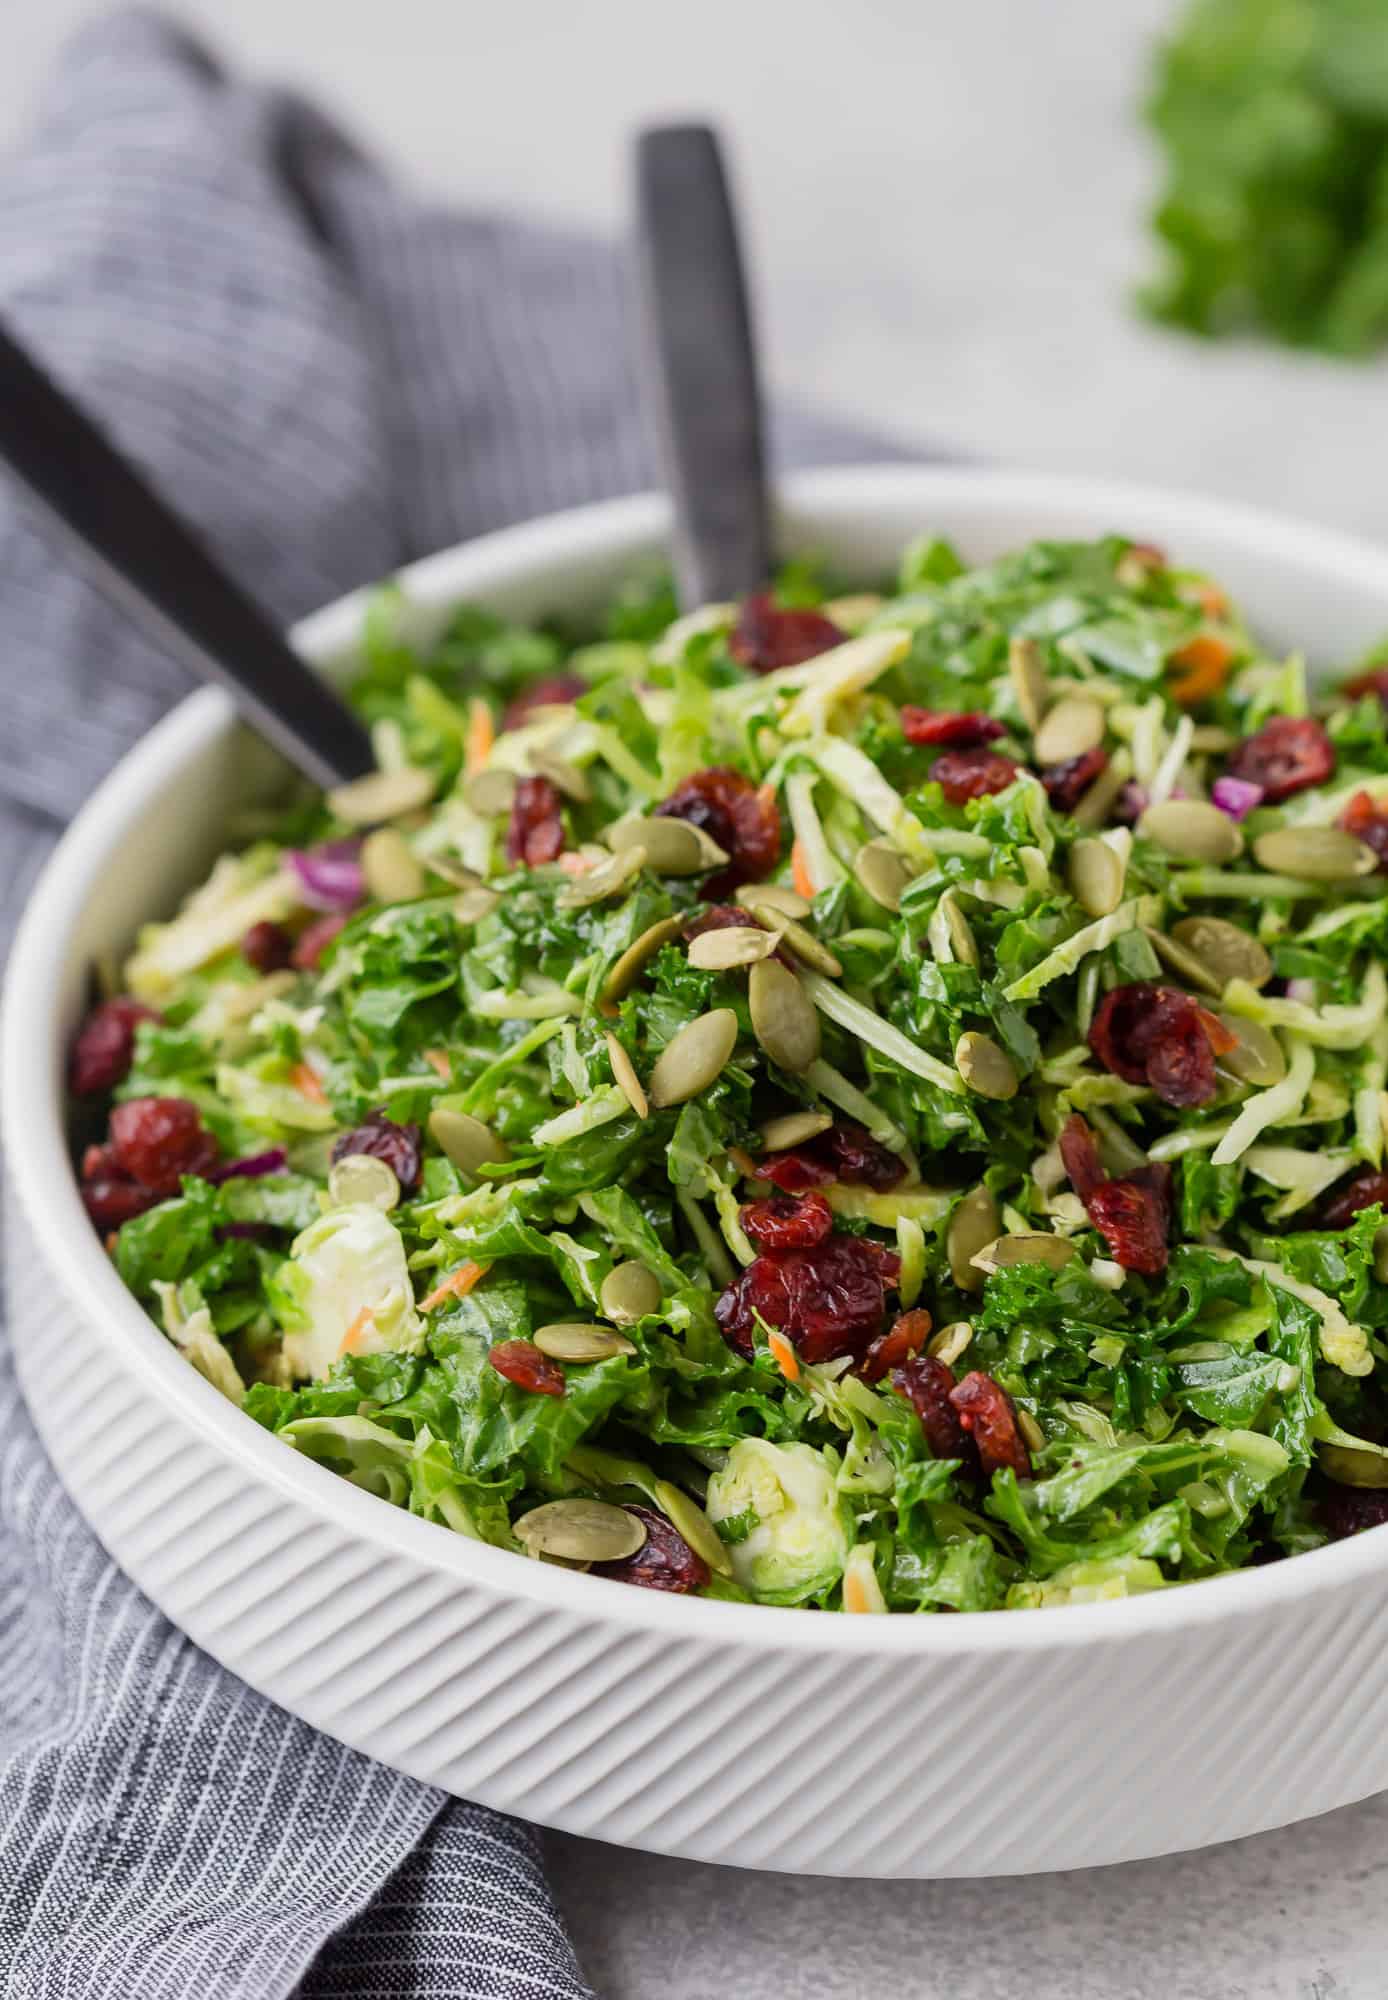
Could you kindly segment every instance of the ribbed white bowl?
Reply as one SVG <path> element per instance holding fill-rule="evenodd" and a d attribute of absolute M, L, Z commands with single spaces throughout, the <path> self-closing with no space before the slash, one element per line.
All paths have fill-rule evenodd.
<path fill-rule="evenodd" d="M 2 1081 L 5 1132 L 23 1216 L 13 1235 L 10 1277 L 20 1375 L 43 1436 L 69 1488 L 117 1561 L 198 1643 L 265 1693 L 333 1735 L 422 1778 L 545 1824 L 663 1852 L 791 1871 L 918 1877 L 1026 1872 L 1148 1856 L 1273 1827 L 1388 1787 L 1388 1534 L 1382 1531 L 1273 1567 L 1126 1603 L 1008 1615 L 851 1619 L 666 1597 L 545 1566 L 464 1540 L 379 1502 L 293 1454 L 230 1407 L 177 1356 L 120 1285 L 81 1209 L 63 1130 L 62 1058 L 92 958 L 168 907 L 215 855 L 228 811 L 263 787 L 273 767 L 234 726 L 222 696 L 204 692 L 174 713 L 91 799 L 40 880 L 13 955 L 6 991 Z M 1343 661 L 1388 628 L 1388 559 L 1372 548 L 1196 499 L 1043 477 L 895 468 L 805 477 L 786 488 L 784 545 L 820 548 L 866 576 L 888 568 L 906 540 L 924 530 L 952 534 L 975 560 L 1032 538 L 1121 531 L 1157 541 L 1220 575 L 1272 643 Z M 593 602 L 662 540 L 663 506 L 646 497 L 581 511 L 499 534 L 418 565 L 403 581 L 424 622 L 464 597 L 523 614 Z M 353 599 L 307 621 L 295 637 L 331 670 L 349 661 L 362 606 Z"/>

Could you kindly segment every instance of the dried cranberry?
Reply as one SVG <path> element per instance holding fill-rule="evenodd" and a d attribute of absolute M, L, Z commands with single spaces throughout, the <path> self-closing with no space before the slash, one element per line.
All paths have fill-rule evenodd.
<path fill-rule="evenodd" d="M 171 1097 L 143 1097 L 115 1106 L 110 1118 L 110 1156 L 121 1173 L 160 1196 L 176 1194 L 182 1175 L 203 1176 L 217 1162 L 218 1150 L 215 1140 L 203 1128 L 197 1107 L 187 1099 Z"/>
<path fill-rule="evenodd" d="M 81 1182 L 81 1197 L 87 1213 L 95 1226 L 102 1231 L 117 1230 L 127 1222 L 158 1204 L 163 1196 L 130 1180 L 99 1175 Z"/>
<path fill-rule="evenodd" d="M 997 739 L 1007 733 L 1003 723 L 979 712 L 954 713 L 933 711 L 906 704 L 901 711 L 902 726 L 907 741 L 913 744 L 973 748 Z"/>
<path fill-rule="evenodd" d="M 751 595 L 742 602 L 737 623 L 728 640 L 729 652 L 738 663 L 755 672 L 764 673 L 802 663 L 844 642 L 845 634 L 828 618 L 815 610 L 779 608 L 770 592 Z"/>
<path fill-rule="evenodd" d="M 409 1192 L 417 1184 L 421 1170 L 421 1133 L 418 1125 L 396 1123 L 381 1109 L 373 1109 L 357 1127 L 338 1138 L 333 1145 L 331 1158 L 334 1163 L 350 1155 L 367 1155 L 381 1160 L 391 1168 L 402 1190 Z"/>
<path fill-rule="evenodd" d="M 505 708 L 501 723 L 502 730 L 514 729 L 524 724 L 533 710 L 543 706 L 570 704 L 588 691 L 588 683 L 578 674 L 562 673 L 539 679 L 513 697 Z"/>
<path fill-rule="evenodd" d="M 242 940 L 240 948 L 243 957 L 258 973 L 267 974 L 289 967 L 295 944 L 281 924 L 266 919 L 249 928 Z"/>
<path fill-rule="evenodd" d="M 538 866 L 556 860 L 565 845 L 560 794 L 552 782 L 543 776 L 526 776 L 517 781 L 508 829 L 506 851 L 509 862 Z"/>
<path fill-rule="evenodd" d="M 87 1016 L 74 1041 L 69 1064 L 69 1086 L 75 1094 L 83 1096 L 101 1094 L 111 1090 L 128 1075 L 133 1059 L 136 1026 L 142 1021 L 160 1019 L 156 1011 L 124 995 L 100 1003 Z"/>
<path fill-rule="evenodd" d="M 1315 719 L 1280 716 L 1270 719 L 1256 733 L 1235 747 L 1228 757 L 1225 770 L 1230 775 L 1263 787 L 1266 803 L 1275 804 L 1300 791 L 1329 779 L 1335 770 L 1335 752 L 1324 726 Z"/>
<path fill-rule="evenodd" d="M 1081 1114 L 1072 1113 L 1060 1135 L 1059 1148 L 1066 1172 L 1077 1196 L 1085 1203 L 1105 1178 L 1093 1132 Z"/>
<path fill-rule="evenodd" d="M 753 1352 L 754 1314 L 789 1338 L 803 1359 L 814 1364 L 846 1354 L 861 1356 L 880 1330 L 885 1308 L 885 1290 L 899 1277 L 899 1259 L 863 1238 L 833 1233 L 813 1248 L 762 1252 L 720 1296 L 715 1305 L 715 1317 L 727 1341 L 747 1357 Z"/>
<path fill-rule="evenodd" d="M 1015 761 L 1001 753 L 980 747 L 948 751 L 931 766 L 931 778 L 940 784 L 948 803 L 958 806 L 971 799 L 996 793 L 1007 788 L 1017 776 L 1019 767 Z"/>
<path fill-rule="evenodd" d="M 1097 746 L 1063 762 L 1043 768 L 1039 775 L 1052 807 L 1057 813 L 1071 813 L 1089 788 L 1107 767 L 1109 759 L 1106 749 Z"/>
<path fill-rule="evenodd" d="M 1233 1047 L 1233 1037 L 1214 1016 L 1177 989 L 1136 982 L 1113 989 L 1099 1006 L 1089 1031 L 1089 1045 L 1107 1069 L 1133 1084 L 1148 1083 L 1163 1101 L 1179 1109 L 1207 1103 L 1216 1093 L 1215 1055 Z"/>
<path fill-rule="evenodd" d="M 780 815 L 772 789 L 754 785 L 750 779 L 727 767 L 710 767 L 690 775 L 656 810 L 657 815 L 683 819 L 707 833 L 729 855 L 729 864 L 706 882 L 706 893 L 717 900 L 741 884 L 762 879 L 774 869 L 780 856 L 782 831 Z"/>
<path fill-rule="evenodd" d="M 708 1566 L 665 1517 L 645 1507 L 633 1504 L 625 1509 L 646 1526 L 647 1540 L 632 1556 L 616 1561 L 593 1563 L 590 1573 L 612 1580 L 663 1591 L 686 1594 L 705 1588 L 711 1580 Z"/>
<path fill-rule="evenodd" d="M 312 970 L 317 968 L 328 948 L 345 927 L 348 919 L 342 912 L 320 916 L 300 934 L 293 947 L 290 961 L 297 970 Z"/>
<path fill-rule="evenodd" d="M 930 1335 L 933 1324 L 931 1314 L 921 1308 L 901 1314 L 892 1327 L 872 1342 L 858 1371 L 869 1382 L 879 1381 L 891 1370 L 901 1366 L 921 1349 Z"/>
<path fill-rule="evenodd" d="M 1378 872 L 1388 872 L 1388 814 L 1367 791 L 1359 791 L 1353 795 L 1340 818 L 1340 827 L 1371 848 L 1378 858 Z"/>
<path fill-rule="evenodd" d="M 1344 1539 L 1370 1528 L 1388 1524 L 1388 1491 L 1376 1489 L 1337 1487 L 1317 1500 L 1316 1516 L 1332 1540 Z"/>
<path fill-rule="evenodd" d="M 1388 664 L 1369 669 L 1343 683 L 1342 692 L 1352 698 L 1358 698 L 1366 694 L 1375 694 L 1384 705 L 1388 705 Z"/>
<path fill-rule="evenodd" d="M 960 1459 L 967 1474 L 976 1474 L 979 1468 L 978 1450 L 951 1399 L 955 1384 L 951 1370 L 941 1359 L 921 1355 L 906 1361 L 893 1372 L 892 1385 L 909 1400 L 919 1420 L 932 1456 L 937 1459 Z"/>
<path fill-rule="evenodd" d="M 1031 1456 L 1021 1435 L 1014 1406 L 1003 1388 L 988 1374 L 976 1370 L 967 1375 L 951 1392 L 949 1400 L 963 1427 L 974 1439 L 985 1479 L 1002 1469 L 1011 1469 L 1019 1480 L 1032 1478 Z"/>
<path fill-rule="evenodd" d="M 1318 1216 L 1319 1226 L 1325 1229 L 1344 1229 L 1360 1211 L 1376 1204 L 1388 1205 L 1388 1172 L 1366 1168 L 1358 1171 L 1332 1189 L 1321 1205 Z"/>
<path fill-rule="evenodd" d="M 488 1359 L 493 1369 L 505 1379 L 527 1392 L 561 1398 L 565 1393 L 565 1376 L 558 1364 L 527 1339 L 512 1339 L 497 1344 L 490 1349 Z"/>
<path fill-rule="evenodd" d="M 1060 1151 L 1073 1187 L 1114 1258 L 1125 1269 L 1156 1276 L 1166 1268 L 1172 1201 L 1170 1168 L 1162 1162 L 1145 1165 L 1122 1177 L 1111 1179 L 1104 1177 L 1092 1131 L 1079 1113 L 1070 1116 L 1060 1138 Z"/>
<path fill-rule="evenodd" d="M 769 1181 L 789 1194 L 799 1194 L 806 1190 L 832 1184 L 838 1177 L 833 1164 L 813 1150 L 813 1142 L 803 1147 L 763 1156 L 755 1161 L 756 1177 Z"/>
<path fill-rule="evenodd" d="M 823 1195 L 811 1191 L 798 1200 L 780 1196 L 751 1203 L 740 1210 L 740 1222 L 746 1234 L 759 1249 L 781 1250 L 812 1247 L 825 1239 L 833 1229 L 833 1213 Z"/>
<path fill-rule="evenodd" d="M 757 1174 L 791 1194 L 837 1181 L 885 1191 L 897 1185 L 907 1172 L 904 1162 L 853 1121 L 839 1121 L 826 1132 L 798 1148 L 764 1156 L 756 1162 Z"/>

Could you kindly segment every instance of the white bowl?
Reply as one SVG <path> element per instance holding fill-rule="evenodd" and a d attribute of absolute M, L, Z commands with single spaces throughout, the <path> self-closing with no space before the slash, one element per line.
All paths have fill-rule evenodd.
<path fill-rule="evenodd" d="M 218 851 L 228 810 L 265 782 L 269 761 L 233 724 L 223 697 L 193 696 L 124 761 L 75 821 L 40 881 L 14 950 L 6 997 L 2 1081 L 6 1138 L 24 1217 L 11 1266 L 15 1342 L 24 1390 L 61 1475 L 115 1559 L 202 1647 L 276 1701 L 337 1737 L 424 1780 L 550 1826 L 674 1854 L 790 1871 L 918 1877 L 1028 1872 L 1150 1856 L 1281 1825 L 1388 1787 L 1388 1533 L 1376 1531 L 1285 1563 L 1121 1603 L 1000 1615 L 847 1618 L 671 1597 L 560 1570 L 469 1541 L 384 1504 L 291 1452 L 225 1402 L 178 1356 L 121 1286 L 81 1208 L 64 1131 L 62 1056 L 95 954 L 127 943 L 138 920 L 166 911 Z M 977 560 L 1039 536 L 1089 536 L 1115 528 L 1162 544 L 1219 575 L 1273 645 L 1343 662 L 1388 628 L 1388 558 L 1373 548 L 1207 501 L 1108 485 L 974 471 L 893 468 L 801 477 L 785 488 L 783 540 L 871 576 L 923 529 L 952 535 Z M 521 615 L 595 600 L 662 541 L 666 513 L 654 497 L 544 519 L 427 560 L 403 578 L 424 619 L 465 598 Z M 294 636 L 315 661 L 346 663 L 359 627 L 360 598 L 306 621 Z"/>

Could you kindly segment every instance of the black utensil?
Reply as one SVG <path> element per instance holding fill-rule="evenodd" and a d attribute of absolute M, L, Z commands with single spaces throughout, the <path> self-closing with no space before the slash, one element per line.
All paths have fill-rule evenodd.
<path fill-rule="evenodd" d="M 98 586 L 144 623 L 162 648 L 174 651 L 197 673 L 227 689 L 245 719 L 318 786 L 330 788 L 370 771 L 374 762 L 369 736 L 344 702 L 293 652 L 269 618 L 214 560 L 195 533 L 105 436 L 91 417 L 55 383 L 4 327 L 0 325 L 0 457 L 48 519 L 76 543 Z"/>
<path fill-rule="evenodd" d="M 636 226 L 644 372 L 666 484 L 674 509 L 673 557 L 679 600 L 686 609 L 765 587 L 771 567 L 772 547 L 754 336 L 734 215 L 717 137 L 707 125 L 655 127 L 639 135 L 635 149 Z"/>

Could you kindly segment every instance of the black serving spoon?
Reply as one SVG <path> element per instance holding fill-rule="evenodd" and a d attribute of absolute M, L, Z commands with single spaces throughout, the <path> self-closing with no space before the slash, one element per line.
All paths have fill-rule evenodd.
<path fill-rule="evenodd" d="M 76 543 L 98 585 L 142 622 L 162 649 L 175 651 L 194 672 L 225 687 L 245 720 L 319 787 L 331 788 L 369 772 L 374 762 L 369 735 L 341 698 L 294 653 L 264 611 L 215 561 L 196 533 L 113 445 L 90 416 L 64 392 L 6 329 L 0 325 L 0 458 L 51 523 Z"/>
<path fill-rule="evenodd" d="M 664 477 L 674 511 L 673 558 L 678 597 L 685 610 L 765 588 L 772 565 L 772 543 L 755 341 L 733 208 L 716 134 L 704 124 L 655 127 L 638 136 L 635 151 L 636 239 L 644 382 Z"/>

